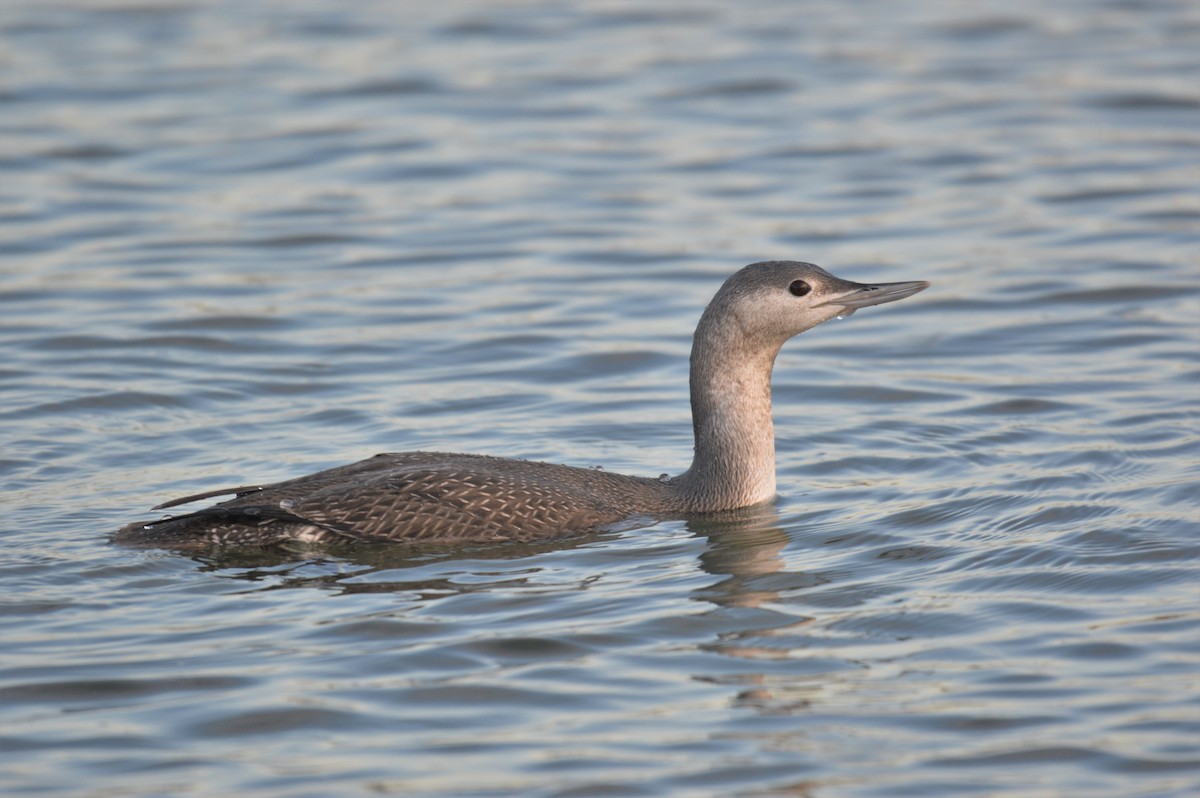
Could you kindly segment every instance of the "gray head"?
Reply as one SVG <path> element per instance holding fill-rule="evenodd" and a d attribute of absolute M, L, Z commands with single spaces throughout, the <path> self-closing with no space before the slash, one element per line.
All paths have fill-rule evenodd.
<path fill-rule="evenodd" d="M 930 283 L 923 281 L 863 284 L 841 279 L 812 264 L 787 261 L 770 261 L 748 265 L 731 276 L 716 294 L 704 315 L 729 331 L 727 324 L 735 324 L 740 335 L 769 347 L 777 347 L 793 336 L 835 317 L 849 315 L 859 308 L 903 299 L 925 289 Z"/>
<path fill-rule="evenodd" d="M 731 276 L 719 290 L 701 317 L 693 340 L 690 381 L 696 451 L 691 468 L 678 478 L 678 490 L 693 507 L 708 509 L 742 507 L 771 499 L 776 488 L 770 380 L 776 355 L 789 338 L 834 317 L 849 315 L 859 308 L 901 299 L 923 290 L 929 284 L 920 281 L 867 285 L 843 280 L 810 263 L 777 261 L 751 264 Z"/>

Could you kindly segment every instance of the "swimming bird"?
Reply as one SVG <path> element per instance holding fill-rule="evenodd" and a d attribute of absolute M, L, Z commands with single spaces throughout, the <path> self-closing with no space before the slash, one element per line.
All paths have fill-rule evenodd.
<path fill-rule="evenodd" d="M 924 280 L 867 285 L 841 279 L 810 263 L 770 260 L 745 266 L 726 280 L 703 313 L 694 334 L 690 360 L 690 390 L 695 448 L 691 467 L 676 476 L 648 477 L 623 475 L 595 469 L 480 455 L 427 452 L 390 453 L 273 484 L 240 486 L 182 497 L 157 505 L 159 510 L 230 494 L 235 498 L 182 515 L 127 525 L 112 537 L 116 543 L 194 549 L 216 545 L 270 546 L 292 542 L 467 542 L 524 541 L 745 507 L 772 500 L 776 492 L 775 455 L 770 381 L 776 355 L 788 339 L 834 317 L 846 317 L 861 308 L 904 299 L 929 286 Z"/>

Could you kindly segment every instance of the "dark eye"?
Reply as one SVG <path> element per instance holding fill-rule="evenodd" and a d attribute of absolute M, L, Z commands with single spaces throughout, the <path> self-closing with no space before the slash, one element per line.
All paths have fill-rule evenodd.
<path fill-rule="evenodd" d="M 789 286 L 789 291 L 794 295 L 799 297 L 807 295 L 812 289 L 809 283 L 803 280 L 794 280 Z"/>

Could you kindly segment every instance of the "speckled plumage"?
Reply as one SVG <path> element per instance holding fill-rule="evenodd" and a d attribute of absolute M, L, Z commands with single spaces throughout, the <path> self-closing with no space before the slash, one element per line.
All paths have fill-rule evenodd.
<path fill-rule="evenodd" d="M 268 485 L 240 487 L 183 497 L 157 506 L 161 509 L 232 493 L 237 497 L 184 515 L 128 525 L 117 532 L 113 540 L 127 544 L 178 547 L 225 545 L 267 546 L 289 542 L 463 542 L 528 541 L 660 518 L 732 509 L 770 500 L 775 492 L 774 443 L 771 415 L 770 377 L 776 355 L 788 338 L 837 315 L 848 315 L 858 308 L 900 299 L 926 288 L 922 281 L 867 286 L 842 280 L 808 263 L 767 262 L 746 266 L 727 280 L 703 314 L 694 337 L 691 364 L 691 394 L 696 447 L 691 468 L 670 479 L 619 475 L 600 470 L 477 455 L 421 452 L 381 454 L 367 460 Z"/>
<path fill-rule="evenodd" d="M 653 497 L 661 511 L 687 512 L 683 505 L 673 501 L 670 487 L 665 481 L 545 463 L 474 455 L 429 452 L 384 453 L 363 461 L 264 486 L 246 486 L 167 502 L 161 508 L 222 494 L 237 493 L 238 497 L 184 516 L 124 527 L 118 535 L 126 543 L 266 545 L 297 539 L 308 542 L 447 541 L 466 542 L 525 541 L 551 537 L 565 531 L 594 529 L 619 522 L 646 510 L 633 496 Z"/>

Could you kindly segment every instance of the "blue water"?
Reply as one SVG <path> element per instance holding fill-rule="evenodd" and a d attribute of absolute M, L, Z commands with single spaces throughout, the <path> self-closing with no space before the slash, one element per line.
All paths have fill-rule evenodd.
<path fill-rule="evenodd" d="M 0 792 L 6 795 L 477 796 L 1191 796 L 1200 791 L 1200 5 L 1186 2 L 935 3 L 565 3 L 100 2 L 15 0 L 0 5 L 0 520 Z M 780 496 L 775 505 L 714 522 L 690 521 L 527 546 L 179 553 L 110 547 L 106 536 L 165 498 L 230 485 L 287 478 L 388 450 L 439 449 L 542 459 L 652 475 L 686 468 L 691 446 L 686 383 L 690 332 L 708 298 L 736 267 L 758 259 L 806 259 L 856 281 L 931 279 L 929 291 L 810 331 L 785 347 L 774 374 Z"/>

